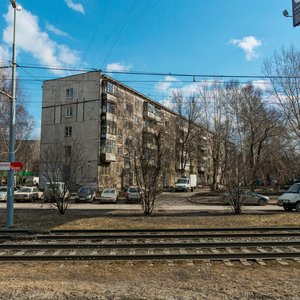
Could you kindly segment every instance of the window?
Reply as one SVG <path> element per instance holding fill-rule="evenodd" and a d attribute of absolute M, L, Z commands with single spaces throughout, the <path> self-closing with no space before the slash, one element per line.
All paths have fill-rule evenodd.
<path fill-rule="evenodd" d="M 126 103 L 126 111 L 131 114 L 133 113 L 133 105 L 131 103 L 127 102 Z"/>
<path fill-rule="evenodd" d="M 116 142 L 111 140 L 102 140 L 101 143 L 101 153 L 105 153 L 116 154 L 117 151 Z"/>
<path fill-rule="evenodd" d="M 142 105 L 141 106 L 142 103 L 143 102 L 138 99 L 135 99 L 135 107 L 138 111 L 140 109 Z"/>
<path fill-rule="evenodd" d="M 71 156 L 71 146 L 65 146 L 65 156 Z"/>
<path fill-rule="evenodd" d="M 70 118 L 68 117 L 72 117 L 72 107 L 67 107 L 65 110 L 65 117 Z"/>
<path fill-rule="evenodd" d="M 74 92 L 73 88 L 68 88 L 70 89 L 66 89 L 66 98 L 73 98 L 74 94 Z"/>
<path fill-rule="evenodd" d="M 132 121 L 126 121 L 126 127 L 128 130 L 132 130 L 133 129 L 133 125 Z"/>
<path fill-rule="evenodd" d="M 65 136 L 67 137 L 72 136 L 72 127 L 71 126 L 67 126 L 66 128 L 65 126 Z"/>
<path fill-rule="evenodd" d="M 116 94 L 116 86 L 110 82 L 107 82 L 106 87 L 106 92 L 107 92 L 111 94 Z"/>
<path fill-rule="evenodd" d="M 116 135 L 117 133 L 117 129 L 116 122 L 110 121 L 106 120 L 108 121 L 102 121 L 101 126 L 101 133 L 106 133 Z"/>
<path fill-rule="evenodd" d="M 123 136 L 123 129 L 122 128 L 118 128 L 118 132 L 117 132 L 119 137 L 122 138 Z"/>
<path fill-rule="evenodd" d="M 102 111 L 108 113 L 116 114 L 116 104 L 112 102 L 104 101 L 103 102 L 102 107 Z"/>

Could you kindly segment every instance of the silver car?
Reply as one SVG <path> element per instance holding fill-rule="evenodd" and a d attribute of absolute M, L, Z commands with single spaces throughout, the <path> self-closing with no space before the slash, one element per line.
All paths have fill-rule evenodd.
<path fill-rule="evenodd" d="M 117 189 L 115 188 L 107 188 L 103 190 L 100 197 L 100 202 L 112 202 L 116 203 L 118 199 L 119 194 Z"/>
<path fill-rule="evenodd" d="M 142 197 L 143 193 L 141 189 L 141 188 L 134 186 L 130 186 L 132 187 L 129 187 L 126 193 L 126 198 L 127 202 L 132 202 L 130 201 L 137 202 L 141 202 Z"/>
<path fill-rule="evenodd" d="M 269 203 L 270 199 L 267 196 L 259 194 L 255 192 L 249 191 L 244 191 L 242 197 L 243 195 L 243 204 L 250 205 L 252 204 L 255 205 L 263 206 Z M 225 193 L 220 196 L 220 199 L 226 203 L 230 202 L 229 201 L 229 193 Z"/>
<path fill-rule="evenodd" d="M 1 187 L 0 188 L 0 201 L 6 201 L 7 197 L 7 187 L 5 186 Z"/>

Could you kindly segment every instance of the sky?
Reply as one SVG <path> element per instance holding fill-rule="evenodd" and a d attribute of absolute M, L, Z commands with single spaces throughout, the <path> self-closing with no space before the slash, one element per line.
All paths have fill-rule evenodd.
<path fill-rule="evenodd" d="M 195 91 L 197 83 L 192 80 L 201 81 L 203 77 L 180 77 L 172 74 L 217 75 L 262 75 L 262 65 L 275 51 L 292 44 L 297 47 L 300 39 L 300 27 L 293 27 L 291 18 L 284 18 L 282 11 L 286 8 L 291 14 L 292 0 L 132 0 L 18 0 L 16 42 L 19 85 L 23 92 L 26 105 L 35 122 L 35 130 L 34 137 L 39 137 L 41 120 L 42 82 L 46 80 L 74 74 L 74 72 L 59 70 L 65 68 L 88 70 L 93 69 L 111 71 L 133 71 L 169 74 L 161 76 L 125 75 L 110 73 L 112 77 L 123 82 L 157 101 L 166 101 L 174 89 L 180 89 L 187 95 Z M 12 37 L 13 11 L 9 0 L 0 0 L 0 65 L 10 66 Z M 57 68 L 52 70 L 31 68 L 40 66 Z"/>

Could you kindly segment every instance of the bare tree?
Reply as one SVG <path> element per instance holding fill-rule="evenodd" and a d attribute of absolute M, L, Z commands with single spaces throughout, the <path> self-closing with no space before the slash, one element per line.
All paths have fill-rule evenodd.
<path fill-rule="evenodd" d="M 28 111 L 24 102 L 24 96 L 21 88 L 18 82 L 17 83 L 16 116 L 15 135 L 16 144 L 15 142 L 15 150 L 17 154 L 21 150 L 23 146 L 22 141 L 30 139 L 32 135 L 34 124 L 34 122 Z M 0 160 L 4 161 L 7 160 L 9 151 L 9 137 L 10 109 L 10 100 L 4 95 L 0 94 Z M 7 94 L 11 94 L 11 89 L 10 82 L 6 73 L 0 70 L 0 90 L 5 91 Z"/>
<path fill-rule="evenodd" d="M 174 91 L 172 97 L 175 104 L 174 110 L 179 116 L 177 123 L 178 130 L 177 133 L 177 146 L 176 146 L 179 156 L 179 161 L 180 163 L 179 168 L 181 175 L 184 175 L 187 164 L 191 161 L 197 148 L 197 144 L 196 142 L 199 135 L 199 126 L 196 125 L 199 124 L 201 115 L 200 112 L 199 102 L 196 96 L 194 94 L 188 98 L 184 97 L 183 93 L 180 91 Z"/>
<path fill-rule="evenodd" d="M 223 118 L 229 123 L 227 131 L 229 141 L 228 145 L 232 150 L 226 152 L 226 171 L 224 175 L 229 192 L 229 199 L 234 211 L 239 214 L 242 210 L 242 207 L 245 196 L 245 190 L 248 189 L 254 190 L 258 176 L 262 174 L 266 164 L 263 158 L 266 157 L 269 150 L 269 144 L 275 139 L 283 133 L 283 127 L 281 115 L 277 110 L 267 105 L 263 100 L 263 96 L 261 90 L 255 88 L 250 84 L 242 87 L 236 82 L 232 82 L 226 85 L 226 100 L 225 105 L 226 117 Z"/>
<path fill-rule="evenodd" d="M 264 62 L 263 71 L 267 77 L 268 75 L 271 86 L 269 93 L 270 97 L 277 103 L 278 103 L 290 127 L 298 138 L 300 137 L 300 79 L 299 81 L 300 73 L 300 51 L 293 46 L 288 47 L 290 48 L 284 48 L 279 52 L 275 51 L 272 57 Z"/>
<path fill-rule="evenodd" d="M 84 179 L 84 165 L 85 159 L 83 155 L 84 151 L 83 146 L 79 143 L 75 142 L 70 145 L 69 144 L 63 145 L 59 144 L 47 145 L 47 147 L 42 150 L 42 156 L 40 170 L 41 168 L 41 177 L 46 180 L 50 188 L 50 200 L 57 208 L 60 214 L 65 214 L 65 212 L 69 206 L 69 191 L 77 189 Z M 63 189 L 59 189 L 57 182 L 63 182 Z"/>
<path fill-rule="evenodd" d="M 142 207 L 145 215 L 149 215 L 153 212 L 155 205 L 155 200 L 161 186 L 161 177 L 164 161 L 164 136 L 162 128 L 157 128 L 155 133 L 144 132 L 139 136 L 135 137 L 132 143 L 132 151 L 134 154 L 134 163 L 137 185 L 142 188 L 143 193 L 141 193 L 142 203 Z"/>
<path fill-rule="evenodd" d="M 211 143 L 212 169 L 212 182 L 211 189 L 216 190 L 218 182 L 222 180 L 222 169 L 226 168 L 226 153 L 228 145 L 226 143 L 228 140 L 228 136 L 230 125 L 229 121 L 226 117 L 225 104 L 226 104 L 225 97 L 226 95 L 223 83 L 218 81 L 208 82 L 202 82 L 198 89 L 199 94 L 199 98 L 204 112 L 204 125 L 206 129 L 207 135 L 210 131 L 211 133 L 209 138 Z"/>
<path fill-rule="evenodd" d="M 253 191 L 255 187 L 258 172 L 262 164 L 261 157 L 266 146 L 271 138 L 280 134 L 281 133 L 282 125 L 281 115 L 275 109 L 265 105 L 262 99 L 261 90 L 255 89 L 252 85 L 248 85 L 241 89 L 241 96 L 240 100 L 241 112 L 242 129 L 244 132 L 245 141 L 244 142 L 246 157 L 249 167 L 250 174 L 248 180 Z"/>

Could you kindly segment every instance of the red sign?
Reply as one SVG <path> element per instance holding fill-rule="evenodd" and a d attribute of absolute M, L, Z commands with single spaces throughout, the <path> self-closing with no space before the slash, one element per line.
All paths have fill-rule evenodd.
<path fill-rule="evenodd" d="M 18 170 L 23 169 L 23 163 L 19 162 L 11 162 L 10 165 L 10 169 L 13 170 Z"/>

